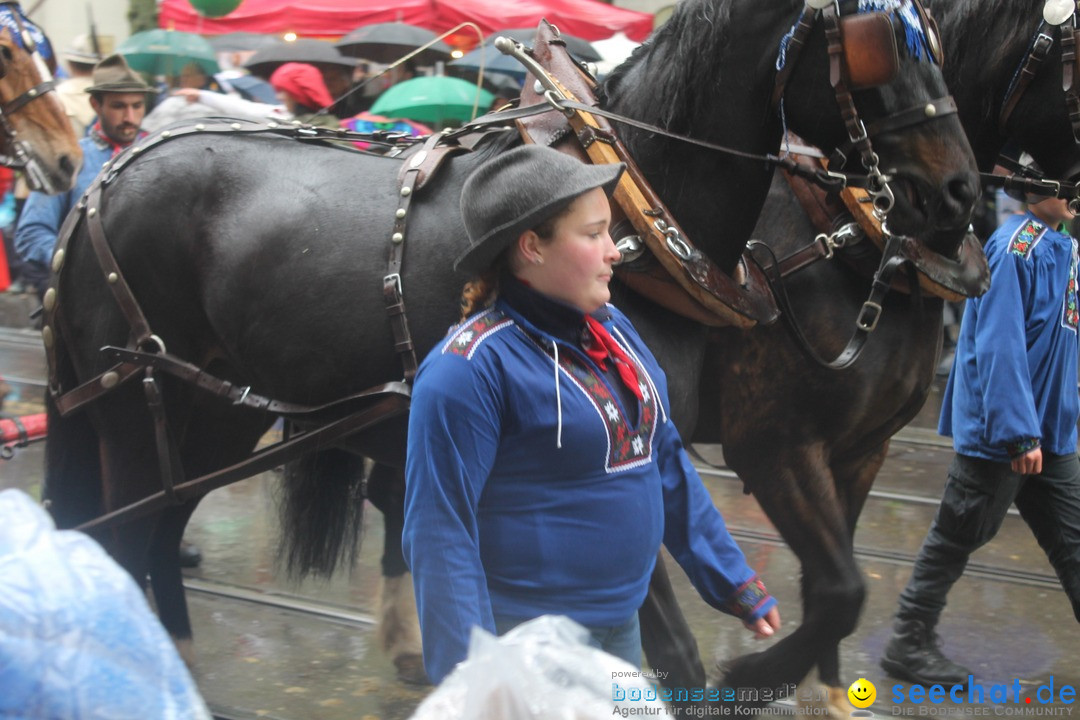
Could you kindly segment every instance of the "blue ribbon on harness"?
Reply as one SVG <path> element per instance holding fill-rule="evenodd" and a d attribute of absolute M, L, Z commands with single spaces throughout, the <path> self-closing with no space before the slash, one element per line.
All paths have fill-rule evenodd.
<path fill-rule="evenodd" d="M 54 58 L 53 50 L 50 42 L 40 28 L 26 17 L 19 5 L 3 4 L 0 8 L 0 28 L 7 28 L 17 45 L 25 51 L 30 52 L 29 48 L 25 46 L 15 14 L 17 12 L 20 19 L 44 60 L 49 61 Z"/>

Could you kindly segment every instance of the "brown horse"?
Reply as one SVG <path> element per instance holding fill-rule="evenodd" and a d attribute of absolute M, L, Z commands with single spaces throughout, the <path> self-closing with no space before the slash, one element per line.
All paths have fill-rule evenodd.
<path fill-rule="evenodd" d="M 796 633 L 814 637 L 816 651 L 805 656 L 804 671 L 814 666 L 841 708 L 847 707 L 839 666 L 838 643 L 855 629 L 865 594 L 865 583 L 851 551 L 856 522 L 894 434 L 918 413 L 930 390 L 942 344 L 942 300 L 923 292 L 888 294 L 878 324 L 857 361 L 842 370 L 829 369 L 809 358 L 786 323 L 744 331 L 720 330 L 708 345 L 700 393 L 701 414 L 693 437 L 696 442 L 723 443 L 724 458 L 754 496 L 802 564 L 804 621 Z M 1031 154 L 1051 177 L 1075 183 L 1080 172 L 1080 147 L 1070 124 L 1062 84 L 1061 42 L 1056 29 L 1042 28 L 1043 0 L 1021 0 L 1004 4 L 985 0 L 956 0 L 934 4 L 946 51 L 944 71 L 981 169 L 989 172 L 1007 141 Z M 869 288 L 869 278 L 839 256 L 795 272 L 784 283 L 793 317 L 820 356 L 835 357 L 845 345 Z M 754 233 L 781 258 L 809 244 L 817 231 L 785 181 L 778 176 Z M 1037 34 L 1045 30 L 1055 39 L 1041 68 L 1006 114 L 1012 84 Z M 790 658 L 790 637 L 746 661 L 770 668 L 777 658 Z M 742 684 L 746 665 L 737 664 L 724 681 L 734 685 Z M 876 254 L 868 239 L 847 251 L 849 255 Z M 1061 31 L 1071 33 L 1071 21 Z"/>
<path fill-rule="evenodd" d="M 82 152 L 63 106 L 54 91 L 51 73 L 57 65 L 49 40 L 23 13 L 19 3 L 0 3 L 0 164 L 23 170 L 32 188 L 46 192 L 62 192 L 71 188 L 82 162 Z"/>

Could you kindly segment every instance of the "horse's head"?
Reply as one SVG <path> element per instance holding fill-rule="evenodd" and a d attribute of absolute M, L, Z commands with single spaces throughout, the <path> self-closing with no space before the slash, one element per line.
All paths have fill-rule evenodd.
<path fill-rule="evenodd" d="M 892 233 L 933 238 L 933 249 L 949 256 L 955 253 L 966 232 L 979 191 L 977 172 L 973 154 L 942 76 L 940 44 L 936 28 L 918 0 L 808 0 L 799 19 L 781 42 L 774 102 L 787 126 L 831 155 L 830 170 L 868 177 L 870 194 Z"/>
<path fill-rule="evenodd" d="M 33 188 L 47 192 L 61 192 L 71 188 L 82 162 L 82 152 L 62 104 L 53 90 L 53 81 L 47 62 L 54 62 L 51 47 L 42 33 L 23 16 L 17 4 L 0 4 L 0 156 L 0 163 L 25 170 L 28 180 Z"/>

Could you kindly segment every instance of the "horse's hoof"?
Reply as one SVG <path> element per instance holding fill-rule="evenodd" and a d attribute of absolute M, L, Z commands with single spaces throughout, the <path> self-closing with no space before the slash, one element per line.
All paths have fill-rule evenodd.
<path fill-rule="evenodd" d="M 826 710 L 831 717 L 840 718 L 847 718 L 851 716 L 851 704 L 848 698 L 848 692 L 846 688 L 835 687 L 831 686 L 825 686 L 827 691 Z"/>
<path fill-rule="evenodd" d="M 394 663 L 397 670 L 397 675 L 399 680 L 406 683 L 416 685 L 431 685 L 430 681 L 427 676 L 423 666 L 422 655 L 416 654 L 406 654 L 394 658 Z"/>
<path fill-rule="evenodd" d="M 399 576 L 381 578 L 382 587 L 379 595 L 378 618 L 376 633 L 376 639 L 383 652 L 395 659 L 420 654 L 422 645 L 412 581 L 409 572 Z"/>
<path fill-rule="evenodd" d="M 798 696 L 812 699 L 803 699 L 800 704 L 804 707 L 804 714 L 817 716 L 826 715 L 835 718 L 849 718 L 851 714 L 851 705 L 848 700 L 847 689 L 828 685 L 818 682 L 813 685 L 813 692 L 799 692 Z"/>

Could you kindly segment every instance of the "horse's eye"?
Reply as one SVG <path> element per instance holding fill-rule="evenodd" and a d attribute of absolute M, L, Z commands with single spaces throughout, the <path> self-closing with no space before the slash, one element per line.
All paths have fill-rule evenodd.
<path fill-rule="evenodd" d="M 12 49 L 8 46 L 4 45 L 0 45 L 0 55 L 2 55 L 3 60 L 8 61 L 12 60 L 13 56 Z"/>

